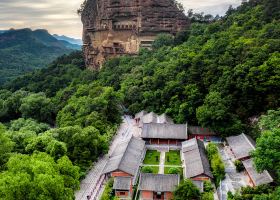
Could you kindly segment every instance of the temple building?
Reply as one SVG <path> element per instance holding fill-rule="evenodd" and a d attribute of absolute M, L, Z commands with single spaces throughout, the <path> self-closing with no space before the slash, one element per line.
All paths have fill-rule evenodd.
<path fill-rule="evenodd" d="M 145 146 L 145 142 L 143 140 L 133 137 L 126 141 L 119 143 L 113 151 L 110 156 L 109 160 L 104 169 L 103 172 L 108 178 L 113 176 L 114 182 L 113 188 L 115 192 L 115 195 L 121 199 L 131 199 L 133 192 L 133 187 L 136 183 L 139 175 L 139 169 L 142 162 L 144 158 L 146 150 Z"/>
<path fill-rule="evenodd" d="M 182 143 L 182 152 L 181 150 L 182 155 L 181 156 L 183 164 L 183 173 L 185 178 L 190 179 L 194 181 L 196 185 L 200 185 L 203 184 L 203 181 L 210 180 L 214 179 L 210 169 L 210 165 L 206 154 L 206 150 L 204 144 L 201 140 L 194 138 L 193 139 L 186 141 Z"/>
<path fill-rule="evenodd" d="M 143 124 L 143 126 L 141 134 L 141 138 L 145 141 L 146 141 L 146 144 L 157 145 L 171 145 L 180 146 L 182 142 L 188 139 L 187 126 L 187 124 L 170 124 L 154 123 L 150 123 L 148 124 Z"/>
<path fill-rule="evenodd" d="M 140 196 L 140 200 L 172 200 L 173 198 L 173 192 L 179 184 L 180 182 L 180 177 L 181 176 L 172 174 L 173 175 L 167 174 L 168 175 L 158 174 L 144 174 L 144 173 L 140 175 L 139 186 Z"/>
<path fill-rule="evenodd" d="M 174 124 L 173 120 L 168 116 L 164 113 L 160 115 L 155 114 L 157 113 L 152 112 L 148 113 L 146 111 L 142 111 L 138 113 L 137 113 L 134 118 L 137 125 L 141 128 L 143 127 L 143 124 L 149 124 L 153 123 L 164 124 Z"/>
<path fill-rule="evenodd" d="M 257 171 L 254 166 L 253 161 L 250 154 L 254 149 L 255 151 L 255 143 L 252 139 L 252 138 L 247 135 L 243 133 L 242 134 L 235 136 L 227 137 L 226 139 L 235 157 L 235 159 L 242 161 L 242 163 L 245 169 L 245 171 L 249 178 L 249 182 L 253 187 L 258 186 L 264 184 L 268 184 L 273 182 L 273 179 L 266 169 L 261 173 L 257 172 Z"/>

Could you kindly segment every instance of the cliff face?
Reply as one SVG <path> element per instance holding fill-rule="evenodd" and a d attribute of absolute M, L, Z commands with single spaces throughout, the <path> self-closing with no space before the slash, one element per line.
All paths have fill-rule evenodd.
<path fill-rule="evenodd" d="M 189 26 L 189 22 L 186 16 L 177 7 L 173 0 L 88 0 L 82 13 L 82 21 L 84 26 L 83 31 L 83 40 L 84 44 L 83 48 L 87 66 L 93 69 L 99 69 L 104 61 L 108 58 L 124 55 L 133 55 L 138 53 L 140 47 L 145 47 L 149 48 L 156 37 L 158 33 L 166 33 L 175 34 L 180 31 L 185 29 Z"/>

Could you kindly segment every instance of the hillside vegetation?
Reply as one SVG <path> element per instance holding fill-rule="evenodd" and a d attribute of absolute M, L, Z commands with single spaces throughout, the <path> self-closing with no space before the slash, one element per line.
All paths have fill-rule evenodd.
<path fill-rule="evenodd" d="M 279 167 L 279 136 L 280 52 L 279 1 L 275 0 L 250 1 L 235 9 L 229 9 L 226 16 L 215 21 L 193 18 L 192 28 L 172 38 L 168 35 L 161 35 L 154 43 L 152 50 L 142 49 L 138 56 L 116 58 L 107 62 L 100 72 L 92 72 L 85 69 L 81 52 L 75 52 L 68 56 L 61 56 L 46 69 L 39 70 L 7 83 L 0 92 L 0 138 L 1 142 L 0 155 L 0 197 L 5 200 L 18 199 L 74 199 L 74 190 L 79 189 L 79 180 L 83 178 L 92 163 L 107 152 L 112 137 L 121 121 L 121 105 L 126 107 L 125 111 L 131 114 L 144 109 L 160 113 L 165 112 L 172 116 L 176 121 L 210 128 L 224 136 L 238 134 L 243 131 L 257 138 L 257 147 L 253 155 L 258 171 L 267 170 L 274 173 L 276 186 L 266 186 L 253 189 L 245 188 L 238 194 L 229 196 L 233 200 L 276 200 L 280 199 L 279 182 L 280 178 Z M 259 124 L 252 124 L 250 119 L 259 119 Z"/>
<path fill-rule="evenodd" d="M 69 53 L 72 51 L 72 47 L 70 43 L 63 41 L 59 41 L 51 35 L 45 30 L 37 30 L 33 31 L 29 29 L 21 29 L 19 30 L 11 30 L 0 34 L 0 71 L 1 75 L 0 80 L 0 85 L 7 81 L 12 79 L 18 76 L 36 69 L 44 67 L 51 62 L 61 55 Z"/>
<path fill-rule="evenodd" d="M 99 75 L 100 83 L 112 86 L 122 94 L 124 98 L 123 102 L 132 114 L 144 109 L 161 113 L 165 112 L 180 123 L 187 121 L 192 124 L 198 124 L 205 127 L 209 127 L 214 130 L 225 135 L 235 134 L 244 130 L 250 118 L 257 116 L 269 109 L 277 108 L 280 104 L 280 67 L 280 36 L 279 9 L 279 1 L 251 1 L 244 4 L 235 10 L 230 9 L 225 17 L 212 23 L 193 23 L 191 29 L 183 35 L 178 35 L 173 42 L 172 38 L 168 39 L 166 35 L 162 35 L 154 44 L 154 51 L 142 50 L 138 57 L 124 57 L 107 62 Z"/>

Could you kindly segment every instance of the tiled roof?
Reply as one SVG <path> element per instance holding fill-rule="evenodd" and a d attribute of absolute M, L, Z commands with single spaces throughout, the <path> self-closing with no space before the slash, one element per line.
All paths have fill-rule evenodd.
<path fill-rule="evenodd" d="M 116 177 L 115 176 L 114 181 L 113 189 L 118 190 L 130 190 L 131 184 L 131 177 Z"/>
<path fill-rule="evenodd" d="M 255 143 L 249 136 L 242 133 L 243 134 L 237 135 L 239 136 L 235 136 L 227 137 L 226 139 L 236 158 L 237 159 L 242 159 L 250 156 L 250 152 L 255 149 Z"/>
<path fill-rule="evenodd" d="M 137 119 L 141 118 L 148 113 L 144 110 L 140 112 L 135 114 L 135 119 Z"/>
<path fill-rule="evenodd" d="M 156 174 L 147 174 L 143 173 L 140 175 L 139 190 L 144 191 L 164 192 L 172 192 L 175 190 L 176 186 L 178 186 L 180 179 L 179 175 L 173 175 L 175 174 L 170 175 Z"/>
<path fill-rule="evenodd" d="M 207 157 L 205 147 L 202 141 L 198 140 L 195 138 L 193 139 L 192 139 L 182 143 L 182 149 L 184 164 L 185 170 L 185 174 L 186 178 L 191 178 L 204 174 L 211 178 L 213 178 L 213 176 L 210 169 L 210 165 Z"/>
<path fill-rule="evenodd" d="M 144 124 L 142 130 L 141 136 L 142 138 L 151 139 L 179 139 L 186 140 L 187 138 L 187 126 L 184 124 L 162 124 L 153 123 L 149 124 Z"/>
<path fill-rule="evenodd" d="M 252 159 L 248 159 L 244 161 L 242 161 L 242 162 L 245 168 L 251 179 L 254 183 L 255 186 L 258 186 L 263 184 L 267 184 L 273 182 L 273 180 L 269 173 L 266 170 L 262 173 L 258 173 L 254 167 L 253 165 L 253 161 Z"/>
<path fill-rule="evenodd" d="M 217 135 L 216 133 L 207 128 L 203 128 L 198 126 L 188 126 L 188 132 L 189 134 L 198 135 Z"/>
<path fill-rule="evenodd" d="M 103 171 L 103 173 L 110 173 L 119 170 L 127 173 L 131 175 L 135 175 L 138 169 L 141 162 L 142 157 L 145 150 L 145 143 L 143 140 L 132 137 L 131 139 L 125 142 L 118 144 L 111 155 L 110 158 Z"/>

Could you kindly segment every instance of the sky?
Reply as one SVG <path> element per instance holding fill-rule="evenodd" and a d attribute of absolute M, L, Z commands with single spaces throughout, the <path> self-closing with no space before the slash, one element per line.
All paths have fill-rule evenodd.
<path fill-rule="evenodd" d="M 6 30 L 12 28 L 16 28 L 47 29 L 50 33 L 54 34 L 65 35 L 76 38 L 81 38 L 82 32 L 82 24 L 80 18 L 76 12 L 80 5 L 84 0 L 0 0 L 0 30 Z M 177 0 L 183 4 L 186 10 L 192 9 L 196 12 L 203 12 L 208 14 L 217 15 L 215 14 L 223 15 L 229 6 L 232 5 L 235 7 L 240 4 L 241 0 Z"/>

